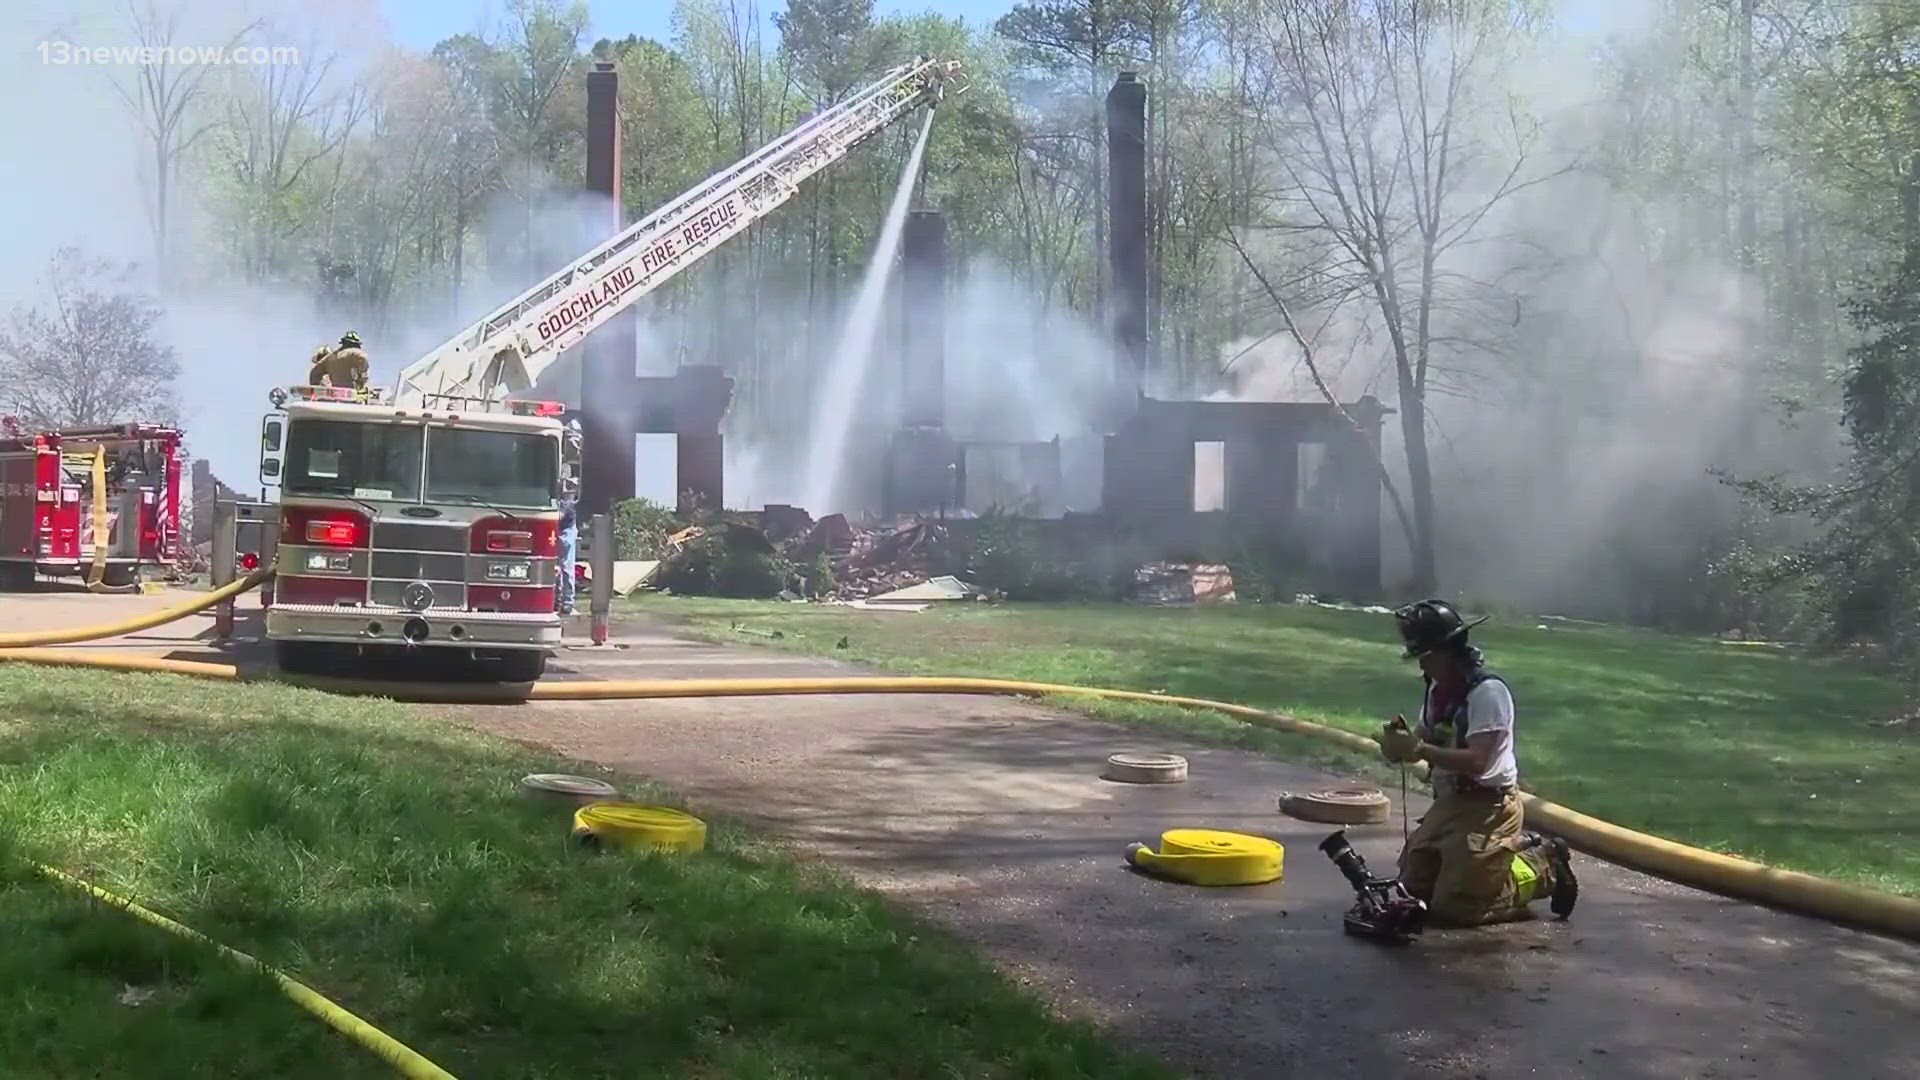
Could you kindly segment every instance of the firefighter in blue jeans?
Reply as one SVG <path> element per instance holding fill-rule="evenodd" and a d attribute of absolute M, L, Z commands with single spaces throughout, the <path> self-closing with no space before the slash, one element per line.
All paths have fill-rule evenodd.
<path fill-rule="evenodd" d="M 576 514 L 577 495 L 573 489 L 572 481 L 568 481 L 568 487 L 559 504 L 560 514 L 558 533 L 558 576 L 556 594 L 556 610 L 564 617 L 575 613 L 576 569 L 578 546 L 578 530 Z"/>

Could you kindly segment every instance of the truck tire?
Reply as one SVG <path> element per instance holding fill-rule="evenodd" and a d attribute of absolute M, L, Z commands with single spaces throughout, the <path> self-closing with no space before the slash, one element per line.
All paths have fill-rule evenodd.
<path fill-rule="evenodd" d="M 127 588 L 137 583 L 139 579 L 138 567 L 125 565 L 116 566 L 110 565 L 104 568 L 102 576 L 102 584 L 111 588 Z"/>

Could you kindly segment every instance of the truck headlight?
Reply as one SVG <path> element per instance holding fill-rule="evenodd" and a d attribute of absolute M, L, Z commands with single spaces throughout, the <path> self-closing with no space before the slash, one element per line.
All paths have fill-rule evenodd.
<path fill-rule="evenodd" d="M 351 571 L 351 556 L 344 554 L 333 554 L 322 552 L 313 552 L 306 555 L 305 570 L 329 573 L 344 573 Z"/>
<path fill-rule="evenodd" d="M 485 576 L 490 580 L 523 582 L 530 579 L 531 566 L 524 562 L 493 561 L 488 563 Z"/>

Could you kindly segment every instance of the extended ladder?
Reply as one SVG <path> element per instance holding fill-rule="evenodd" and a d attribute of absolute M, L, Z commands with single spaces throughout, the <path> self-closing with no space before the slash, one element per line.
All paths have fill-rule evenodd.
<path fill-rule="evenodd" d="M 853 147 L 922 105 L 941 101 L 952 82 L 956 93 L 966 90 L 958 62 L 921 58 L 893 69 L 840 104 L 820 112 L 786 134 L 645 217 L 404 369 L 395 387 L 395 403 L 417 404 L 432 393 L 497 399 L 530 388 L 561 352 L 791 198 L 803 181 L 846 155 Z"/>

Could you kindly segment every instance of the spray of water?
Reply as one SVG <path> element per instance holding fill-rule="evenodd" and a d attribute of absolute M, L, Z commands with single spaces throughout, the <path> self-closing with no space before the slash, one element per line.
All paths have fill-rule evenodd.
<path fill-rule="evenodd" d="M 867 377 L 884 298 L 930 131 L 934 111 L 929 110 L 899 181 L 871 259 L 827 371 L 808 446 L 803 505 L 818 513 L 828 510 L 835 495 L 857 397 Z"/>

